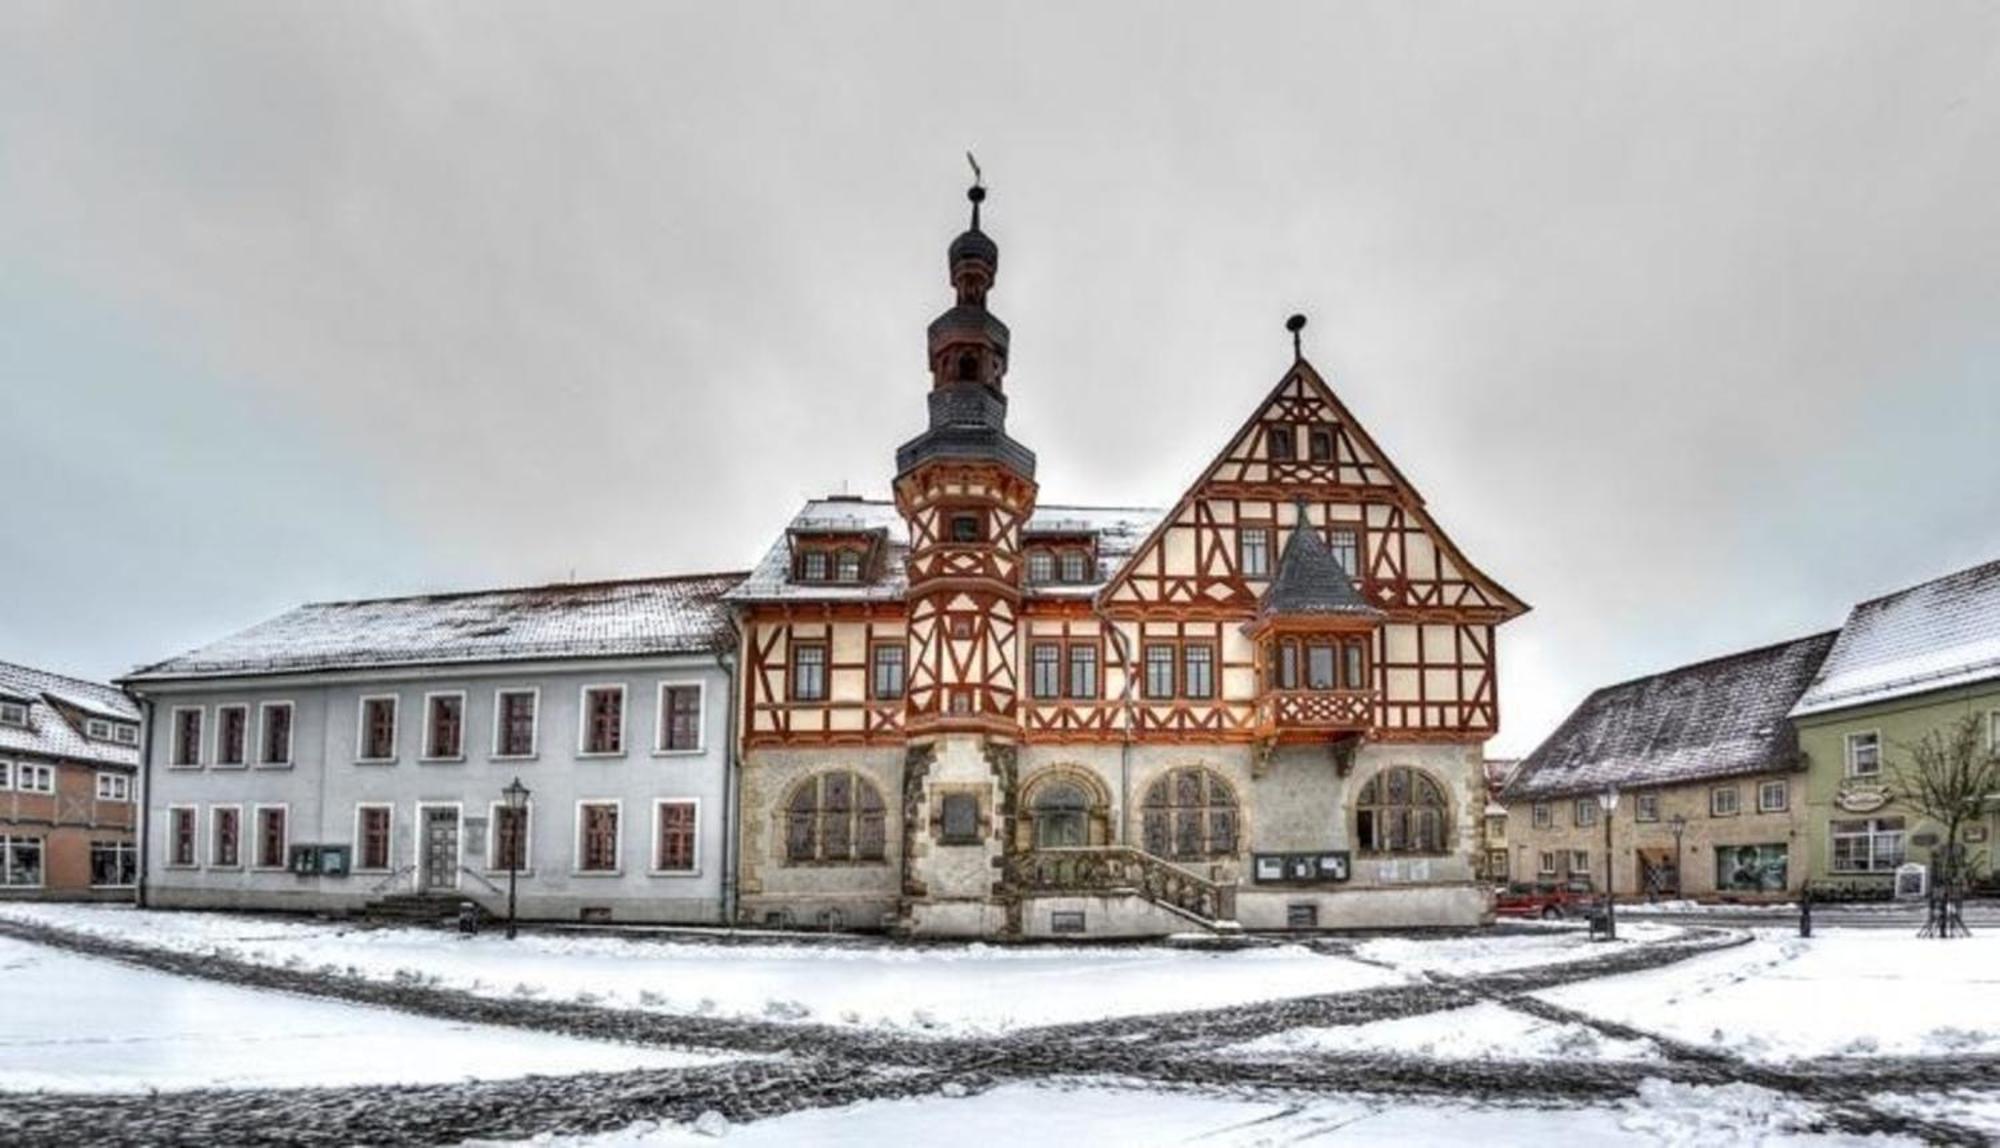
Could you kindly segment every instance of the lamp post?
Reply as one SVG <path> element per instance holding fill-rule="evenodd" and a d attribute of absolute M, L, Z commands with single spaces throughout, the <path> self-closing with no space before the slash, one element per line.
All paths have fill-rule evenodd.
<path fill-rule="evenodd" d="M 516 777 L 502 792 L 510 818 L 511 832 L 507 859 L 508 867 L 508 895 L 506 937 L 511 940 L 516 937 L 516 895 L 518 870 L 525 842 L 525 827 L 524 817 L 530 790 Z"/>
<path fill-rule="evenodd" d="M 1604 821 L 1606 865 L 1604 892 L 1605 916 L 1605 936 L 1607 940 L 1616 940 L 1615 913 L 1613 891 L 1613 817 L 1619 802 L 1619 793 L 1616 785 L 1610 785 L 1598 798 Z"/>
<path fill-rule="evenodd" d="M 1683 899 L 1682 868 L 1682 838 L 1688 823 L 1687 817 L 1676 812 L 1668 821 L 1668 826 L 1675 840 L 1675 849 L 1673 858 L 1675 882 L 1674 896 L 1677 901 Z"/>

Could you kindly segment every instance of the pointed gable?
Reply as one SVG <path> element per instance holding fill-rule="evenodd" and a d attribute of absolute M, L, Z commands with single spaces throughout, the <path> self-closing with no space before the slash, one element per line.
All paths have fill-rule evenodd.
<path fill-rule="evenodd" d="M 1527 605 L 1469 563 L 1429 515 L 1419 494 L 1306 360 L 1298 359 L 1099 596 L 1104 607 L 1171 605 L 1229 613 L 1255 611 L 1272 575 L 1246 568 L 1239 541 L 1244 531 L 1269 530 L 1267 545 L 1298 520 L 1293 501 L 1303 499 L 1305 518 L 1331 538 L 1351 538 L 1356 592 L 1379 609 L 1428 608 L 1498 622 L 1525 612 Z"/>

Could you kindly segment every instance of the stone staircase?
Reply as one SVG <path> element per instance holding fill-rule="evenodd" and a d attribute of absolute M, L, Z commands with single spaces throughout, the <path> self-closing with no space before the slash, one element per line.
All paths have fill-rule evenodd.
<path fill-rule="evenodd" d="M 1014 887 L 1028 894 L 1133 895 L 1216 936 L 1239 936 L 1243 930 L 1235 919 L 1236 885 L 1214 882 L 1160 857 L 1127 845 L 1038 849 L 1016 854 L 1007 859 L 1007 878 Z"/>
<path fill-rule="evenodd" d="M 475 899 L 462 893 L 405 893 L 391 894 L 365 904 L 359 914 L 366 919 L 385 922 L 417 924 L 444 924 L 456 921 L 461 904 L 470 902 L 478 906 L 482 922 L 490 922 L 498 918 Z"/>

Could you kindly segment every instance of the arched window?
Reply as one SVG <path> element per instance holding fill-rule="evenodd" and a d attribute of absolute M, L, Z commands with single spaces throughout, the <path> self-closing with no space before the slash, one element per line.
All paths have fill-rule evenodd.
<path fill-rule="evenodd" d="M 885 809 L 880 793 L 870 781 L 848 770 L 824 772 L 807 780 L 794 791 L 786 811 L 786 861 L 793 863 L 830 862 L 870 862 L 884 859 L 886 838 Z"/>
<path fill-rule="evenodd" d="M 1447 805 L 1442 787 L 1427 773 L 1408 767 L 1391 767 L 1376 774 L 1362 786 L 1356 804 L 1356 845 L 1362 853 L 1439 854 L 1445 852 Z"/>
<path fill-rule="evenodd" d="M 957 362 L 957 380 L 962 381 L 977 381 L 979 377 L 979 365 L 977 357 L 973 353 L 967 352 L 960 355 Z"/>
<path fill-rule="evenodd" d="M 1057 781 L 1042 786 L 1035 794 L 1032 804 L 1035 848 L 1081 847 L 1088 844 L 1089 798 L 1078 785 L 1067 781 Z"/>
<path fill-rule="evenodd" d="M 1227 782 L 1211 771 L 1197 766 L 1171 770 L 1148 787 L 1143 809 L 1143 840 L 1146 851 L 1176 860 L 1231 855 L 1237 851 L 1239 817 L 1236 800 Z"/>

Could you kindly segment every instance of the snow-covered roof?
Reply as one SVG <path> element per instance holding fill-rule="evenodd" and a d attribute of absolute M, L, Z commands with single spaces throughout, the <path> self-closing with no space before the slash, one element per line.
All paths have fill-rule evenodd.
<path fill-rule="evenodd" d="M 0 754 L 31 753 L 57 758 L 137 767 L 139 760 L 138 746 L 86 738 L 84 724 L 89 717 L 101 717 L 136 727 L 141 715 L 134 701 L 115 687 L 0 661 L 0 696 L 28 705 L 28 723 L 25 728 L 0 723 Z"/>
<path fill-rule="evenodd" d="M 1816 678 L 1790 712 L 1794 718 L 1936 690 L 2000 679 L 2000 561 L 1994 561 L 1854 606 Z"/>
<path fill-rule="evenodd" d="M 799 600 L 871 602 L 901 601 L 907 592 L 908 529 L 894 503 L 884 500 L 837 498 L 808 501 L 745 580 L 725 596 L 731 602 L 756 602 Z M 1087 597 L 1099 591 L 1151 531 L 1163 512 L 1152 509 L 1038 505 L 1025 527 L 1025 535 L 1088 534 L 1095 536 L 1098 565 L 1094 580 L 1084 583 L 1037 584 L 1027 587 L 1030 597 Z M 813 533 L 877 533 L 885 540 L 887 554 L 877 579 L 858 583 L 796 583 L 791 576 L 791 535 Z"/>
<path fill-rule="evenodd" d="M 1602 688 L 1589 695 L 1555 732 L 1523 760 L 1504 791 L 1508 800 L 1536 799 L 1600 792 L 1608 787 L 1643 788 L 1793 768 L 1798 764 L 1797 734 L 1785 717 L 1834 643 L 1835 633 L 1829 632 L 1706 661 Z"/>
<path fill-rule="evenodd" d="M 425 665 L 716 652 L 733 645 L 733 630 L 723 594 L 743 577 L 739 572 L 608 582 L 560 584 L 537 587 L 305 605 L 196 650 L 138 670 L 122 680 L 138 683 L 191 679 Z"/>

